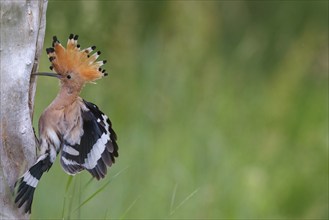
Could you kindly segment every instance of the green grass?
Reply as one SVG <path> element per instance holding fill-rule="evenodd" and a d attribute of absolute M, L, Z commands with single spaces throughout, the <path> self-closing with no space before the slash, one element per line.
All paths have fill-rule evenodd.
<path fill-rule="evenodd" d="M 52 36 L 56 35 L 63 44 L 70 33 L 79 34 L 81 47 L 96 45 L 102 52 L 101 58 L 110 61 L 105 67 L 110 73 L 109 77 L 85 87 L 81 97 L 97 104 L 111 119 L 119 139 L 119 158 L 103 181 L 90 181 L 90 174 L 84 172 L 71 179 L 61 170 L 58 161 L 40 183 L 35 195 L 32 212 L 32 218 L 87 218 L 91 219 L 168 218 L 294 218 L 303 219 L 328 218 L 328 2 L 322 1 L 149 1 L 50 1 L 48 6 L 45 48 L 50 46 Z M 42 111 L 53 99 L 58 89 L 56 79 L 39 78 L 37 91 L 35 115 L 35 127 Z M 39 71 L 46 71 L 50 63 L 44 53 Z M 110 181 L 126 167 L 130 167 L 113 181 Z"/>
<path fill-rule="evenodd" d="M 115 179 L 126 170 L 128 169 L 126 168 L 125 168 L 109 178 L 106 179 L 108 179 L 103 186 L 99 187 L 96 191 L 82 200 L 82 196 L 83 192 L 87 190 L 88 186 L 92 183 L 93 179 L 92 177 L 87 183 L 82 186 L 82 181 L 79 175 L 76 177 L 69 176 L 67 181 L 64 198 L 63 204 L 62 215 L 61 219 L 80 219 L 81 217 L 81 212 L 83 211 L 83 207 L 91 201 L 92 201 L 98 198 L 94 198 L 100 193 L 104 193 L 104 191 L 113 180 Z"/>

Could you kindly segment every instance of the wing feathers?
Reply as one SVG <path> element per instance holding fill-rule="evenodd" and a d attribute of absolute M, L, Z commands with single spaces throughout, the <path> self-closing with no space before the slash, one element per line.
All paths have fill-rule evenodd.
<path fill-rule="evenodd" d="M 83 133 L 79 144 L 71 145 L 69 143 L 65 142 L 63 146 L 61 158 L 61 163 L 64 170 L 69 174 L 73 175 L 84 169 L 88 170 L 92 176 L 98 179 L 104 178 L 107 173 L 107 166 L 111 166 L 115 162 L 114 157 L 118 157 L 118 146 L 116 142 L 117 137 L 112 127 L 112 125 L 108 117 L 99 110 L 97 106 L 84 100 L 82 104 L 86 105 L 81 110 Z"/>

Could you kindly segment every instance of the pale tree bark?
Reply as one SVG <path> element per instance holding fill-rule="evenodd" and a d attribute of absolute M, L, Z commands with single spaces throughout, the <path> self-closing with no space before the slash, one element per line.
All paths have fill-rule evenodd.
<path fill-rule="evenodd" d="M 43 45 L 45 31 L 45 27 L 47 0 L 20 0 L 18 1 L 0 0 L 1 37 L 0 40 L 0 93 L 1 98 L 0 109 L 0 135 L 1 135 L 0 148 L 0 219 L 24 219 L 29 218 L 29 214 L 24 214 L 22 208 L 19 210 L 14 202 L 13 194 L 15 181 L 21 175 L 35 162 L 36 156 L 36 141 L 32 126 L 32 122 L 34 98 L 36 84 L 35 77 L 31 77 L 31 73 L 37 71 L 39 58 Z"/>

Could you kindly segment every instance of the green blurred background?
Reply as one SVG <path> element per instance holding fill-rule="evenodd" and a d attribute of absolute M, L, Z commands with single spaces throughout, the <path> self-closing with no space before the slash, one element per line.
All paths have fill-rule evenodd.
<path fill-rule="evenodd" d="M 105 180 L 88 182 L 91 176 L 87 171 L 74 177 L 72 183 L 57 162 L 43 178 L 35 195 L 32 217 L 41 219 L 52 218 L 98 218 L 102 219 L 133 218 L 194 218 L 198 219 L 211 218 L 299 218 L 328 218 L 328 1 L 93 1 L 49 1 L 47 15 L 47 27 L 44 48 L 50 46 L 55 34 L 64 45 L 70 33 L 80 34 L 79 42 L 83 48 L 94 45 L 102 52 L 101 58 L 110 61 L 105 66 L 109 73 L 109 77 L 99 80 L 96 85 L 88 84 L 82 94 L 83 98 L 98 105 L 111 119 L 119 138 L 120 156 Z M 42 111 L 55 96 L 58 90 L 58 82 L 54 79 L 39 77 L 36 97 L 35 126 Z M 39 71 L 47 71 L 50 64 L 44 51 Z M 81 203 L 110 181 L 108 185 L 80 208 Z"/>

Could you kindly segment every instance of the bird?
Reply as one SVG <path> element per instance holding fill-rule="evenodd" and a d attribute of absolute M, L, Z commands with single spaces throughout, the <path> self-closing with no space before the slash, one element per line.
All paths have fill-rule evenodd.
<path fill-rule="evenodd" d="M 20 209 L 23 206 L 25 213 L 31 213 L 31 207 L 35 190 L 43 174 L 50 169 L 59 153 L 60 153 L 60 163 L 64 171 L 70 175 L 74 175 L 86 169 L 92 176 L 98 180 L 104 178 L 107 173 L 107 169 L 113 164 L 118 156 L 118 152 L 117 135 L 113 129 L 110 119 L 94 104 L 85 100 L 79 96 L 81 91 L 86 83 L 92 83 L 96 80 L 108 75 L 106 71 L 100 67 L 106 63 L 106 60 L 98 61 L 100 51 L 94 52 L 97 46 L 92 46 L 85 49 L 81 49 L 78 43 L 78 35 L 70 34 L 65 49 L 55 35 L 53 38 L 52 47 L 46 49 L 49 60 L 51 63 L 50 69 L 54 72 L 44 72 L 34 73 L 34 75 L 52 76 L 58 78 L 60 82 L 60 88 L 56 97 L 40 116 L 38 126 L 39 130 L 38 147 L 38 156 L 36 162 L 16 181 L 15 186 L 17 188 L 15 202 Z"/>

